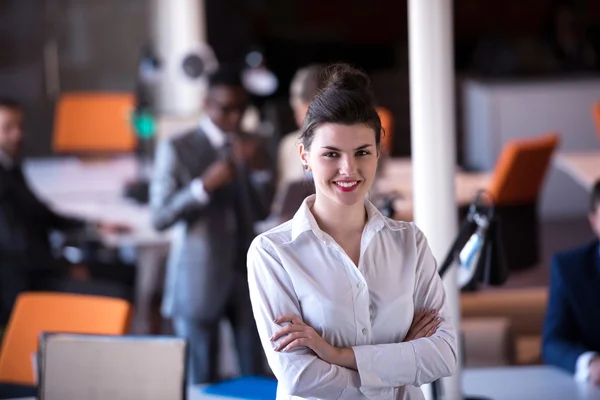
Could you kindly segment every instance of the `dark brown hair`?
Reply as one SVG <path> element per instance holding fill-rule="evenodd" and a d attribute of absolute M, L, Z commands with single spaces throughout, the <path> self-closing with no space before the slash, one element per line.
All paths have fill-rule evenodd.
<path fill-rule="evenodd" d="M 306 149 L 310 149 L 314 136 L 315 130 L 322 124 L 331 123 L 347 125 L 364 124 L 373 129 L 377 147 L 380 143 L 382 132 L 381 120 L 375 109 L 375 104 L 369 77 L 363 72 L 347 64 L 339 63 L 327 67 L 321 72 L 323 76 L 321 88 L 311 101 L 301 130 L 300 140 Z"/>
<path fill-rule="evenodd" d="M 11 98 L 7 98 L 4 97 L 0 98 L 0 108 L 5 108 L 14 111 L 22 111 L 22 105 L 17 101 Z"/>
<path fill-rule="evenodd" d="M 242 82 L 241 73 L 237 68 L 229 64 L 225 64 L 220 66 L 215 72 L 211 73 L 208 77 L 208 87 L 209 89 L 213 88 L 217 86 L 225 86 L 229 87 L 238 88 L 244 90 L 244 87 Z"/>

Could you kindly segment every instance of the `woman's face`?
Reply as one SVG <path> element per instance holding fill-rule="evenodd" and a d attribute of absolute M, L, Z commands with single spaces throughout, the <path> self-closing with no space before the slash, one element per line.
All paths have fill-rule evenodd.
<path fill-rule="evenodd" d="M 302 161 L 312 173 L 318 198 L 321 196 L 338 205 L 348 206 L 363 202 L 365 196 L 372 185 L 376 172 L 379 154 L 376 144 L 374 130 L 363 124 L 350 125 L 332 124 L 324 124 L 315 129 L 313 140 L 309 151 L 301 145 L 300 150 Z"/>

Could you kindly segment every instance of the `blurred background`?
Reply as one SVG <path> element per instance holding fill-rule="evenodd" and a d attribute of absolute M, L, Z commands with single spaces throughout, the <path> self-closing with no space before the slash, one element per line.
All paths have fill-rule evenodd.
<path fill-rule="evenodd" d="M 155 232 L 149 221 L 147 182 L 151 175 L 155 143 L 196 125 L 202 113 L 206 73 L 217 64 L 235 65 L 248 73 L 246 87 L 251 93 L 251 106 L 244 118 L 244 127 L 266 140 L 270 159 L 276 160 L 280 139 L 297 128 L 290 102 L 290 85 L 297 70 L 308 65 L 344 61 L 364 69 L 371 77 L 377 103 L 387 115 L 387 154 L 398 168 L 383 174 L 390 189 L 381 195 L 401 194 L 392 213 L 398 218 L 412 220 L 411 188 L 405 186 L 402 163 L 411 160 L 411 135 L 407 1 L 397 0 L 211 0 L 197 1 L 127 0 L 0 0 L 0 97 L 14 98 L 24 107 L 26 140 L 24 150 L 25 170 L 34 191 L 58 211 L 94 219 L 107 219 L 130 226 L 134 231 L 102 238 L 101 249 L 135 272 L 131 289 L 135 313 L 132 333 L 172 333 L 169 323 L 159 315 L 165 262 L 169 249 L 169 232 Z M 541 364 L 541 331 L 547 300 L 551 255 L 594 238 L 587 219 L 590 188 L 600 172 L 600 2 L 591 0 L 507 0 L 503 1 L 458 0 L 452 1 L 455 126 L 447 130 L 455 136 L 457 168 L 469 181 L 456 187 L 464 193 L 457 214 L 463 218 L 475 189 L 486 186 L 497 195 L 499 212 L 505 220 L 510 276 L 500 288 L 481 287 L 461 294 L 467 367 Z M 91 243 L 74 243 L 67 251 L 85 254 Z M 548 150 L 527 160 L 530 147 Z M 235 375 L 235 366 L 222 374 Z"/>
<path fill-rule="evenodd" d="M 217 1 L 205 0 L 206 38 L 220 63 L 243 62 L 247 54 L 256 48 L 262 50 L 266 61 L 281 83 L 275 93 L 260 100 L 260 105 L 286 103 L 290 81 L 298 67 L 317 62 L 346 61 L 361 67 L 372 74 L 379 102 L 394 113 L 394 156 L 410 155 L 409 113 L 407 5 L 405 1 L 329 1 L 325 3 L 308 1 L 228 0 Z M 135 86 L 143 46 L 153 45 L 152 1 L 138 0 L 20 0 L 4 0 L 0 6 L 0 87 L 2 92 L 16 96 L 26 105 L 30 124 L 27 154 L 33 156 L 51 155 L 54 106 L 60 93 L 72 91 L 133 91 Z M 555 0 L 510 1 L 488 4 L 473 0 L 455 0 L 453 6 L 455 71 L 457 79 L 457 97 L 462 92 L 464 80 L 475 77 L 528 81 L 548 77 L 575 77 L 595 73 L 598 69 L 598 38 L 600 34 L 600 5 L 590 0 L 559 1 Z M 568 60 L 559 42 L 564 24 L 572 24 L 579 45 L 588 47 L 589 56 L 582 56 L 577 60 Z M 281 132 L 289 132 L 294 128 L 290 110 L 282 106 L 278 116 Z M 457 147 L 461 161 L 464 120 L 459 117 Z M 459 100 L 457 114 L 462 115 L 463 109 Z"/>

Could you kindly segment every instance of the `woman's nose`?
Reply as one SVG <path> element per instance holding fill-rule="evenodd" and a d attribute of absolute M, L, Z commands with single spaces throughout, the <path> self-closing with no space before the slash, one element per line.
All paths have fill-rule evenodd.
<path fill-rule="evenodd" d="M 340 160 L 340 166 L 339 170 L 340 174 L 347 176 L 352 176 L 355 174 L 356 170 L 356 163 L 353 157 L 349 156 L 342 156 Z"/>

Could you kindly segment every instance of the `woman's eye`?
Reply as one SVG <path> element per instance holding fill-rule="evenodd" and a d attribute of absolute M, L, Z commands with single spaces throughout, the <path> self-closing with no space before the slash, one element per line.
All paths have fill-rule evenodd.
<path fill-rule="evenodd" d="M 364 150 L 361 150 L 356 153 L 357 156 L 365 156 L 370 154 L 369 152 Z"/>
<path fill-rule="evenodd" d="M 336 157 L 339 155 L 335 152 L 328 152 L 322 155 L 325 157 Z"/>

